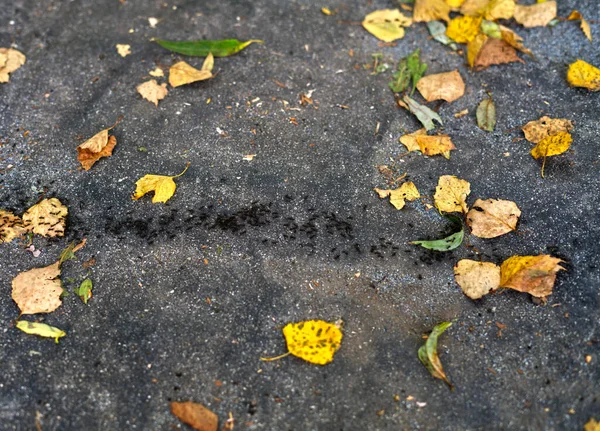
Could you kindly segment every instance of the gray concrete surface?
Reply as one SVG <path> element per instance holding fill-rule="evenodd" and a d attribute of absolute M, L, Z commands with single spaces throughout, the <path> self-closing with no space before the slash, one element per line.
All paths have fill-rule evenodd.
<path fill-rule="evenodd" d="M 394 6 L 394 2 L 226 1 L 9 1 L 0 8 L 0 47 L 13 44 L 27 55 L 27 62 L 0 90 L 0 207 L 22 213 L 45 192 L 69 205 L 68 235 L 60 240 L 34 239 L 42 254 L 36 259 L 16 242 L 1 246 L 0 430 L 34 430 L 37 410 L 42 430 L 161 430 L 186 428 L 169 412 L 170 400 L 204 402 L 224 421 L 231 411 L 237 430 L 577 430 L 592 416 L 600 419 L 599 200 L 600 95 L 567 87 L 565 67 L 577 57 L 599 65 L 598 42 L 588 43 L 574 22 L 518 31 L 538 59 L 471 73 L 461 58 L 430 38 L 424 25 L 415 24 L 395 47 L 383 47 L 357 23 L 372 10 Z M 442 255 L 407 245 L 409 240 L 438 237 L 447 223 L 418 201 L 397 212 L 371 190 L 386 183 L 375 167 L 397 156 L 399 173 L 406 172 L 422 193 L 432 197 L 439 175 L 453 174 L 472 182 L 469 203 L 479 198 L 513 199 L 523 211 L 518 232 L 487 241 L 470 236 L 463 247 Z M 468 87 L 465 96 L 438 109 L 457 148 L 450 161 L 404 153 L 397 137 L 420 127 L 414 118 L 394 105 L 387 74 L 373 75 L 362 67 L 379 51 L 393 63 L 419 46 L 430 73 L 459 69 Z M 568 261 L 546 306 L 536 305 L 526 293 L 506 292 L 472 302 L 455 285 L 451 268 L 461 258 L 476 258 L 472 246 L 496 264 L 513 254 L 551 253 Z M 94 281 L 94 296 L 87 307 L 73 294 L 43 320 L 69 332 L 59 343 L 23 334 L 12 326 L 19 310 L 10 298 L 11 279 L 22 271 L 52 263 L 68 242 L 86 237 L 89 244 L 62 269 L 65 288 L 72 290 L 87 274 Z M 158 64 L 166 69 L 181 58 L 148 41 L 152 36 L 170 39 L 228 38 L 265 40 L 235 56 L 215 60 L 216 78 L 173 90 L 156 108 L 134 90 Z M 345 320 L 343 344 L 332 363 L 322 368 L 292 357 L 266 364 L 257 358 L 286 351 L 280 329 L 287 322 L 314 318 Z M 544 180 L 519 127 L 543 115 L 575 120 L 572 151 L 548 161 Z M 191 166 L 166 206 L 130 200 L 136 179 L 147 173 L 177 174 L 189 160 Z M 74 147 L 111 123 L 120 115 L 126 116 L 114 131 L 118 141 L 115 153 L 86 172 L 79 170 Z M 457 319 L 440 341 L 440 355 L 455 392 L 430 376 L 415 353 L 435 323 Z M 492 92 L 498 108 L 498 127 L 492 134 L 477 129 L 473 111 L 488 90 Z M 598 5 L 570 0 L 559 2 L 560 17 L 577 7 L 591 23 L 595 39 L 600 40 Z M 299 106 L 299 94 L 311 90 L 319 108 Z M 116 43 L 130 43 L 132 54 L 124 59 L 116 54 Z M 321 6 L 339 10 L 334 17 L 321 14 Z M 466 107 L 472 113 L 458 120 L 452 115 Z M 80 263 L 94 257 L 98 264 L 85 270 Z M 148 24 L 148 16 L 161 20 L 154 30 Z M 253 161 L 241 160 L 245 154 L 257 154 Z M 506 326 L 499 338 L 496 321 Z M 186 58 L 198 67 L 202 59 Z"/>

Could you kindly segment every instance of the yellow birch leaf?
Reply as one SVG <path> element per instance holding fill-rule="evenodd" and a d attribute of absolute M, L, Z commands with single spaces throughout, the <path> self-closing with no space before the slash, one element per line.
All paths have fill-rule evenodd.
<path fill-rule="evenodd" d="M 465 1 L 466 0 L 445 0 L 447 4 L 451 7 L 451 9 L 455 11 L 459 10 L 462 5 Z"/>
<path fill-rule="evenodd" d="M 9 82 L 9 74 L 15 71 L 21 67 L 25 63 L 26 59 L 25 55 L 19 51 L 11 48 L 0 48 L 0 83 L 4 83 Z"/>
<path fill-rule="evenodd" d="M 123 57 L 125 57 L 130 54 L 131 54 L 130 47 L 130 45 L 126 44 L 117 44 L 116 47 L 117 50 L 119 55 Z"/>
<path fill-rule="evenodd" d="M 380 198 L 390 197 L 390 203 L 398 210 L 402 209 L 405 205 L 405 200 L 412 201 L 420 198 L 420 194 L 414 183 L 410 182 L 405 182 L 398 188 L 394 190 L 387 190 L 375 188 L 374 189 L 378 194 Z"/>
<path fill-rule="evenodd" d="M 483 17 L 474 17 L 465 15 L 454 18 L 450 22 L 446 30 L 446 35 L 456 42 L 459 43 L 467 43 L 473 40 L 480 32 L 480 27 Z"/>
<path fill-rule="evenodd" d="M 167 202 L 173 195 L 176 189 L 176 185 L 173 179 L 182 176 L 187 170 L 189 166 L 189 162 L 185 169 L 180 174 L 173 176 L 167 176 L 147 174 L 136 182 L 136 190 L 132 198 L 133 200 L 137 200 L 149 192 L 154 191 L 154 195 L 151 203 Z"/>
<path fill-rule="evenodd" d="M 455 281 L 460 287 L 466 296 L 472 299 L 478 299 L 499 288 L 500 284 L 500 267 L 494 263 L 488 262 L 481 262 L 465 259 L 458 261 L 454 268 Z"/>
<path fill-rule="evenodd" d="M 592 91 L 600 91 L 600 69 L 582 60 L 579 59 L 570 65 L 567 74 L 567 79 L 570 85 L 577 87 L 581 87 L 586 88 Z"/>
<path fill-rule="evenodd" d="M 529 141 L 536 144 L 549 136 L 557 134 L 559 132 L 570 132 L 573 127 L 572 121 L 565 119 L 554 119 L 543 115 L 539 120 L 529 122 L 522 127 L 525 137 Z"/>
<path fill-rule="evenodd" d="M 42 268 L 35 268 L 18 274 L 12 281 L 12 298 L 19 308 L 22 314 L 50 313 L 60 306 L 62 303 L 60 296 L 63 290 L 61 286 L 60 275 L 60 260 L 53 264 Z"/>
<path fill-rule="evenodd" d="M 430 156 L 441 154 L 447 159 L 450 159 L 450 151 L 456 149 L 449 136 L 447 135 L 437 135 L 435 136 L 424 135 L 420 136 L 416 136 L 416 140 L 419 146 L 420 151 L 425 155 Z"/>
<path fill-rule="evenodd" d="M 50 326 L 42 323 L 19 320 L 16 323 L 16 327 L 22 331 L 28 334 L 36 335 L 49 338 L 54 338 L 56 343 L 59 344 L 59 338 L 64 337 L 67 333 L 55 327 Z"/>
<path fill-rule="evenodd" d="M 14 239 L 19 237 L 28 231 L 26 229 L 24 226 L 21 218 L 15 215 L 10 212 L 4 210 L 0 210 L 0 243 L 6 243 L 10 242 Z"/>
<path fill-rule="evenodd" d="M 482 48 L 489 38 L 484 34 L 480 32 L 473 40 L 468 43 L 467 48 L 467 61 L 470 67 L 474 67 L 476 61 Z"/>
<path fill-rule="evenodd" d="M 439 178 L 434 197 L 434 203 L 440 212 L 460 212 L 467 213 L 468 209 L 466 202 L 466 198 L 470 193 L 470 183 L 455 176 L 445 175 Z"/>
<path fill-rule="evenodd" d="M 366 16 L 365 17 L 362 24 L 365 29 L 380 40 L 387 42 L 391 42 L 395 40 L 403 38 L 405 33 L 404 27 L 409 27 L 412 23 L 412 19 L 405 16 L 397 9 L 386 9 L 374 11 Z"/>
<path fill-rule="evenodd" d="M 168 93 L 167 86 L 166 82 L 160 85 L 159 86 L 156 80 L 152 79 L 141 84 L 137 86 L 137 90 L 140 95 L 145 99 L 155 104 L 155 106 L 158 106 L 158 101 L 164 99 Z"/>
<path fill-rule="evenodd" d="M 442 20 L 449 22 L 450 20 L 449 15 L 451 8 L 444 0 L 416 0 L 414 5 L 413 18 L 414 22 L 428 22 L 436 20 Z"/>
<path fill-rule="evenodd" d="M 467 224 L 471 229 L 471 233 L 476 236 L 482 238 L 493 238 L 516 230 L 516 225 L 521 214 L 520 210 L 514 202 L 506 200 L 489 199 L 485 200 L 477 199 L 467 214 L 466 218 Z"/>
<path fill-rule="evenodd" d="M 169 70 L 169 84 L 173 87 L 177 87 L 195 82 L 209 79 L 213 77 L 212 73 L 208 70 L 200 70 L 196 69 L 185 62 L 181 61 L 172 66 Z"/>
<path fill-rule="evenodd" d="M 527 28 L 541 26 L 546 26 L 551 21 L 556 18 L 557 12 L 557 4 L 555 0 L 545 2 L 527 6 L 517 5 L 514 10 L 514 17 L 517 22 Z"/>
<path fill-rule="evenodd" d="M 584 426 L 584 431 L 600 431 L 600 422 L 596 421 L 593 417 L 589 419 L 589 420 Z"/>
<path fill-rule="evenodd" d="M 509 288 L 530 294 L 536 297 L 545 297 L 551 294 L 556 277 L 556 273 L 560 270 L 565 270 L 559 264 L 565 262 L 562 260 L 549 255 L 539 255 L 537 256 L 513 256 L 503 262 L 501 266 L 501 276 L 500 287 Z"/>
<path fill-rule="evenodd" d="M 399 142 L 406 146 L 406 147 L 409 152 L 416 151 L 420 151 L 420 148 L 416 138 L 418 136 L 427 135 L 427 130 L 424 128 L 422 128 L 413 133 L 404 135 L 399 138 Z"/>
<path fill-rule="evenodd" d="M 68 213 L 68 209 L 56 198 L 44 199 L 37 204 L 31 207 L 23 214 L 22 218 L 27 231 L 47 237 L 59 237 L 64 235 L 66 220 Z"/>
<path fill-rule="evenodd" d="M 531 151 L 531 155 L 536 159 L 543 158 L 541 173 L 542 178 L 544 178 L 544 170 L 547 157 L 561 154 L 568 150 L 572 141 L 572 138 L 570 134 L 566 132 L 558 132 L 557 134 L 546 137 L 535 146 Z"/>
<path fill-rule="evenodd" d="M 460 11 L 463 15 L 467 15 L 477 17 L 482 17 L 487 20 L 492 21 L 500 19 L 509 19 L 513 16 L 515 9 L 515 4 L 514 0 L 466 0 L 461 7 Z"/>
<path fill-rule="evenodd" d="M 458 70 L 453 70 L 455 71 L 424 76 L 417 83 L 417 88 L 421 94 L 428 102 L 441 99 L 451 103 L 464 95 L 465 89 L 465 84 Z"/>
<path fill-rule="evenodd" d="M 340 328 L 340 323 L 331 323 L 321 320 L 309 320 L 296 323 L 289 323 L 283 328 L 283 332 L 289 353 L 311 363 L 315 364 L 324 365 L 332 361 L 335 353 L 340 348 L 343 335 Z"/>
<path fill-rule="evenodd" d="M 581 22 L 580 26 L 582 31 L 586 37 L 587 37 L 590 42 L 592 41 L 592 37 L 591 30 L 589 23 L 584 19 L 581 13 L 576 10 L 573 10 L 572 12 L 567 19 L 567 20 L 571 21 L 572 20 L 580 20 Z"/>
<path fill-rule="evenodd" d="M 205 71 L 212 72 L 212 71 L 214 67 L 214 57 L 211 51 L 206 57 L 203 63 L 201 70 Z"/>

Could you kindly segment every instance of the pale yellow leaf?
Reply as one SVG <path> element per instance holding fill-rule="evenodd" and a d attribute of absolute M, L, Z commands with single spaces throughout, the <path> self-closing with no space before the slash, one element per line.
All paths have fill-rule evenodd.
<path fill-rule="evenodd" d="M 119 55 L 123 57 L 125 57 L 130 54 L 131 54 L 130 47 L 130 45 L 126 44 L 117 44 L 116 47 L 117 50 Z"/>
<path fill-rule="evenodd" d="M 390 202 L 395 208 L 399 210 L 403 208 L 406 200 L 413 201 L 420 198 L 420 194 L 414 183 L 409 181 L 402 184 L 399 188 L 392 190 L 387 190 L 383 189 L 375 188 L 374 189 L 378 194 L 380 198 L 385 198 L 389 196 Z"/>
<path fill-rule="evenodd" d="M 525 27 L 530 28 L 528 27 L 546 26 L 551 21 L 556 18 L 557 12 L 557 5 L 556 1 L 553 0 L 542 3 L 538 3 L 533 5 L 524 6 L 526 5 L 516 5 L 514 12 L 514 17 L 517 22 Z"/>
<path fill-rule="evenodd" d="M 454 268 L 454 273 L 456 282 L 467 296 L 472 299 L 478 299 L 491 292 L 499 288 L 500 284 L 500 267 L 490 262 L 481 262 L 465 259 L 458 261 Z"/>
<path fill-rule="evenodd" d="M 189 84 L 195 82 L 209 79 L 213 77 L 212 73 L 207 70 L 200 70 L 196 69 L 185 62 L 181 61 L 172 66 L 169 71 L 169 84 L 173 87 Z M 205 61 L 208 60 L 208 56 Z"/>
<path fill-rule="evenodd" d="M 53 311 L 62 304 L 60 297 L 63 290 L 61 286 L 60 275 L 60 261 L 58 261 L 49 266 L 41 268 L 37 268 L 18 274 L 12 281 L 12 298 L 18 306 L 22 314 L 48 313 Z"/>
<path fill-rule="evenodd" d="M 470 193 L 470 183 L 455 176 L 445 175 L 439 178 L 434 197 L 434 202 L 439 211 L 448 212 L 460 212 L 467 213 L 468 209 L 466 202 L 466 198 Z"/>
<path fill-rule="evenodd" d="M 4 83 L 9 82 L 9 74 L 15 71 L 21 67 L 25 63 L 26 59 L 25 55 L 19 51 L 11 48 L 0 48 L 0 83 Z"/>
<path fill-rule="evenodd" d="M 46 237 L 59 237 L 64 235 L 66 220 L 68 213 L 68 209 L 56 198 L 44 199 L 27 210 L 22 217 L 26 231 Z"/>
<path fill-rule="evenodd" d="M 513 16 L 515 9 L 515 0 L 466 0 L 461 7 L 461 14 L 477 17 L 482 17 L 487 20 L 491 21 L 495 21 L 499 19 L 509 19 Z"/>
<path fill-rule="evenodd" d="M 213 55 L 210 51 L 209 53 L 206 57 L 203 63 L 201 70 L 204 71 L 212 72 L 214 65 L 214 57 Z"/>
<path fill-rule="evenodd" d="M 363 27 L 372 34 L 379 39 L 386 42 L 391 42 L 404 37 L 405 32 L 404 27 L 408 27 L 412 24 L 412 20 L 404 15 L 397 9 L 386 9 L 375 11 L 367 15 L 362 22 Z"/>
<path fill-rule="evenodd" d="M 167 86 L 166 82 L 160 85 L 154 79 L 145 82 L 137 86 L 137 90 L 140 95 L 145 99 L 153 103 L 157 106 L 158 105 L 158 101 L 164 99 L 168 93 Z"/>
<path fill-rule="evenodd" d="M 465 89 L 465 84 L 458 70 L 453 70 L 455 71 L 424 76 L 417 83 L 417 88 L 421 94 L 428 102 L 441 99 L 451 103 L 464 95 Z"/>
<path fill-rule="evenodd" d="M 162 77 L 164 76 L 164 72 L 163 71 L 160 67 L 156 67 L 155 69 L 149 72 L 150 75 L 156 77 Z"/>
<path fill-rule="evenodd" d="M 153 191 L 154 195 L 152 201 L 153 203 L 166 202 L 172 197 L 176 189 L 176 185 L 173 179 L 181 176 L 188 170 L 189 163 L 184 170 L 184 171 L 177 175 L 173 176 L 167 176 L 147 174 L 136 182 L 136 190 L 132 198 L 133 200 L 137 200 L 146 194 Z"/>
<path fill-rule="evenodd" d="M 37 335 L 43 337 L 50 338 L 54 338 L 56 343 L 58 344 L 60 338 L 66 335 L 67 333 L 55 327 L 50 326 L 46 324 L 42 323 L 19 320 L 16 323 L 16 327 L 22 331 L 28 334 Z"/>
<path fill-rule="evenodd" d="M 0 210 L 0 243 L 6 243 L 12 241 L 12 240 L 21 236 L 27 231 L 24 226 L 21 218 L 15 215 L 10 212 L 4 210 Z"/>
<path fill-rule="evenodd" d="M 516 230 L 516 225 L 521 214 L 520 210 L 514 202 L 506 200 L 489 199 L 485 200 L 477 199 L 467 214 L 466 218 L 467 224 L 471 229 L 471 233 L 476 236 L 482 238 L 493 238 Z"/>

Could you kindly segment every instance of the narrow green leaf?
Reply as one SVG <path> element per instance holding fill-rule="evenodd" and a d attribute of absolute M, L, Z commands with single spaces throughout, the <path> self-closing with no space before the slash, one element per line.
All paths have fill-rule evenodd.
<path fill-rule="evenodd" d="M 89 279 L 85 279 L 78 288 L 75 289 L 75 294 L 79 296 L 84 303 L 85 304 L 87 304 L 88 300 L 92 297 L 92 289 L 93 285 L 91 280 Z"/>
<path fill-rule="evenodd" d="M 75 247 L 75 243 L 73 242 L 71 243 L 70 243 L 68 247 L 62 251 L 59 257 L 59 264 L 61 265 L 67 260 L 76 259 L 76 257 L 73 251 Z"/>
<path fill-rule="evenodd" d="M 405 95 L 403 99 L 408 108 L 417 118 L 420 121 L 427 131 L 431 130 L 435 128 L 433 121 L 437 121 L 440 125 L 444 124 L 438 114 L 426 106 L 420 104 L 416 102 L 416 101 Z"/>
<path fill-rule="evenodd" d="M 398 64 L 398 71 L 393 74 L 393 79 L 389 84 L 390 88 L 396 93 L 404 92 L 409 86 L 412 80 L 412 89 L 411 94 L 415 90 L 417 82 L 424 74 L 428 66 L 420 61 L 420 49 L 418 48 L 408 56 L 400 60 Z"/>
<path fill-rule="evenodd" d="M 490 97 L 483 100 L 479 105 L 476 112 L 476 115 L 479 128 L 486 131 L 491 132 L 494 130 L 496 123 L 496 110 L 495 105 L 492 98 Z"/>
<path fill-rule="evenodd" d="M 427 24 L 428 29 L 433 39 L 441 43 L 446 46 L 455 51 L 458 50 L 458 45 L 450 38 L 446 34 L 446 25 L 440 21 L 428 21 Z"/>
<path fill-rule="evenodd" d="M 170 41 L 155 39 L 154 41 L 164 48 L 183 55 L 205 57 L 210 53 L 215 57 L 224 57 L 232 55 L 242 50 L 253 42 L 260 43 L 264 42 L 260 40 L 251 40 L 243 42 L 235 39 L 217 40 L 176 41 Z"/>
<path fill-rule="evenodd" d="M 459 217 L 454 216 L 450 216 L 445 217 L 452 221 L 455 225 L 460 226 L 460 230 L 444 238 L 436 240 L 422 240 L 412 241 L 408 243 L 414 245 L 419 245 L 427 249 L 438 251 L 449 251 L 455 249 L 460 246 L 464 238 L 464 228 L 461 221 Z"/>
<path fill-rule="evenodd" d="M 418 357 L 425 367 L 426 367 L 433 377 L 444 380 L 449 386 L 452 391 L 453 387 L 448 379 L 444 371 L 437 352 L 437 346 L 438 338 L 446 329 L 453 324 L 450 322 L 442 322 L 434 327 L 425 344 L 418 349 Z"/>
<path fill-rule="evenodd" d="M 55 327 L 40 323 L 21 320 L 16 322 L 16 327 L 22 331 L 28 334 L 38 335 L 43 337 L 54 338 L 56 343 L 58 344 L 60 338 L 66 335 L 67 333 Z"/>

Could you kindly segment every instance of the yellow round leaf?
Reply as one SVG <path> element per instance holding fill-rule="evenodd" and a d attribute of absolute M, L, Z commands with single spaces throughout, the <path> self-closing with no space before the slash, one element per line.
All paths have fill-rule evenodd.
<path fill-rule="evenodd" d="M 448 25 L 446 32 L 446 35 L 456 42 L 459 43 L 467 43 L 471 41 L 479 34 L 482 17 L 473 17 L 465 15 L 452 19 Z"/>
<path fill-rule="evenodd" d="M 581 87 L 586 88 L 592 91 L 600 91 L 600 70 L 592 65 L 582 60 L 577 60 L 569 66 L 567 74 L 567 79 L 570 85 L 577 87 Z"/>
<path fill-rule="evenodd" d="M 411 26 L 412 20 L 404 15 L 397 9 L 385 9 L 374 11 L 366 16 L 362 23 L 363 27 L 372 34 L 379 39 L 386 42 L 391 42 L 395 40 L 403 38 L 405 33 L 404 27 Z"/>
<path fill-rule="evenodd" d="M 324 365 L 332 361 L 335 353 L 340 348 L 343 335 L 338 324 L 334 323 L 330 323 L 322 320 L 309 320 L 296 323 L 289 323 L 283 329 L 283 334 L 286 340 L 288 350 L 291 354 L 314 364 Z"/>

